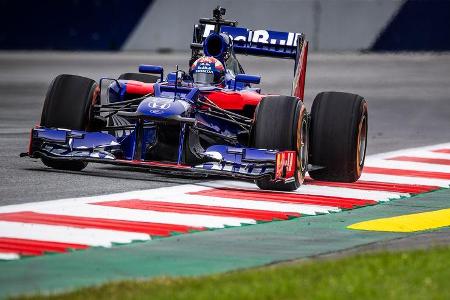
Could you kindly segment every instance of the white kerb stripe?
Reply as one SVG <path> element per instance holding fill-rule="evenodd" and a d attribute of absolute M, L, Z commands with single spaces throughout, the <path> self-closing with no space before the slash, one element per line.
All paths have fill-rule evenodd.
<path fill-rule="evenodd" d="M 379 201 L 384 201 L 390 199 L 396 199 L 405 196 L 410 196 L 407 194 L 378 191 L 354 189 L 349 188 L 337 187 L 318 186 L 313 183 L 303 185 L 298 189 L 291 193 L 302 194 L 308 194 L 312 195 L 336 197 L 351 198 Z M 256 185 L 247 182 L 237 181 L 227 181 L 224 180 L 220 181 L 204 183 L 206 186 L 219 188 L 221 187 L 242 188 L 263 193 Z"/>
<path fill-rule="evenodd" d="M 450 153 L 442 153 L 427 151 L 418 151 L 414 152 L 411 152 L 406 154 L 400 155 L 396 155 L 399 156 L 408 156 L 425 158 L 440 159 L 449 159 L 450 161 Z M 396 157 L 397 156 L 392 156 L 392 157 Z"/>
<path fill-rule="evenodd" d="M 402 176 L 390 175 L 378 174 L 364 173 L 364 171 L 359 179 L 365 181 L 370 181 L 388 183 L 410 184 L 411 185 L 424 185 L 444 187 L 448 187 L 450 184 L 450 180 L 438 179 L 418 177 L 412 177 Z"/>
<path fill-rule="evenodd" d="M 40 208 L 33 210 L 36 212 L 58 214 L 63 215 L 85 217 L 132 221 L 150 222 L 168 224 L 183 225 L 197 227 L 222 228 L 226 226 L 241 226 L 241 224 L 256 224 L 256 220 L 244 218 L 226 217 L 204 215 L 175 213 L 123 208 L 97 205 L 91 204 L 83 204 L 76 206 L 64 206 Z"/>
<path fill-rule="evenodd" d="M 180 195 L 176 197 L 171 196 L 149 197 L 143 197 L 140 199 L 147 201 L 161 201 L 173 203 L 177 203 L 201 205 L 218 207 L 239 208 L 246 209 L 263 210 L 279 212 L 296 212 L 301 214 L 314 215 L 318 213 L 327 213 L 340 211 L 338 207 L 303 204 L 284 203 L 272 201 L 244 200 L 205 196 L 201 195 Z"/>
<path fill-rule="evenodd" d="M 10 260 L 19 259 L 20 257 L 20 255 L 16 253 L 12 253 L 0 252 L 0 260 Z"/>
<path fill-rule="evenodd" d="M 77 206 L 81 204 L 105 201 L 111 201 L 127 199 L 134 199 L 139 198 L 143 195 L 157 196 L 158 195 L 177 195 L 189 192 L 194 192 L 208 189 L 210 188 L 206 186 L 187 184 L 189 185 L 181 185 L 168 188 L 168 187 L 145 190 L 134 191 L 122 193 L 109 194 L 96 196 L 72 198 L 27 203 L 3 206 L 0 206 L 0 213 L 23 211 L 31 211 L 35 209 L 49 207 L 53 207 L 61 205 L 70 205 Z"/>
<path fill-rule="evenodd" d="M 242 189 L 246 189 L 258 191 L 263 191 L 257 187 L 253 182 L 240 181 L 234 180 L 216 180 L 218 181 L 213 181 L 202 183 L 202 185 L 206 188 L 231 188 L 231 189 L 235 188 Z"/>
<path fill-rule="evenodd" d="M 148 234 L 99 229 L 78 228 L 72 227 L 48 225 L 16 222 L 0 221 L 0 237 L 13 238 L 18 238 L 45 241 L 80 244 L 91 246 L 97 246 L 110 247 L 114 243 L 129 243 L 135 240 L 150 240 L 151 238 Z"/>
<path fill-rule="evenodd" d="M 303 185 L 294 192 L 297 194 L 303 194 L 323 196 L 347 198 L 361 199 L 379 201 L 385 201 L 391 199 L 397 199 L 401 197 L 406 197 L 410 194 L 402 193 L 386 192 L 380 191 L 366 190 L 338 187 L 320 186 L 312 184 Z"/>
<path fill-rule="evenodd" d="M 148 195 L 171 194 L 176 194 L 207 189 L 208 188 L 198 185 L 192 185 L 182 185 L 170 187 L 159 188 L 147 190 L 134 191 L 121 193 L 110 194 L 95 196 L 72 198 L 34 202 L 19 204 L 0 206 L 0 213 L 21 211 L 26 210 L 34 210 L 35 208 L 50 207 L 54 207 L 60 205 L 70 205 L 77 206 L 81 204 L 104 201 L 110 201 L 137 198 L 137 195 L 145 194 Z"/>
<path fill-rule="evenodd" d="M 413 170 L 418 171 L 439 172 L 450 173 L 450 166 L 444 165 L 440 165 L 425 163 L 414 162 L 402 161 L 389 160 L 373 159 L 367 159 L 364 166 L 371 167 L 388 168 L 392 169 Z"/>
<path fill-rule="evenodd" d="M 381 153 L 373 155 L 366 157 L 366 159 L 370 159 L 374 158 L 381 159 L 389 158 L 397 156 L 409 156 L 410 153 L 414 153 L 421 152 L 421 151 L 426 152 L 439 149 L 445 149 L 450 148 L 450 143 L 442 143 L 444 144 L 439 144 L 435 145 L 416 148 L 403 149 L 390 152 Z"/>

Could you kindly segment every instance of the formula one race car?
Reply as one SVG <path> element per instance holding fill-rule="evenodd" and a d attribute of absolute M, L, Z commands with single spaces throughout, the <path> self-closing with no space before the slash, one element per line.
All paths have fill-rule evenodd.
<path fill-rule="evenodd" d="M 66 74 L 57 76 L 50 85 L 45 100 L 40 125 L 32 129 L 28 152 L 21 155 L 40 159 L 49 167 L 66 170 L 82 170 L 90 162 L 141 167 L 167 174 L 217 175 L 252 180 L 262 189 L 291 191 L 302 185 L 307 170 L 313 179 L 330 181 L 353 182 L 359 178 L 364 164 L 366 147 L 368 118 L 366 101 L 359 95 L 340 92 L 324 92 L 317 95 L 309 114 L 303 102 L 308 46 L 304 34 L 263 30 L 251 30 L 237 26 L 237 22 L 224 19 L 225 10 L 219 7 L 214 10 L 212 19 L 201 19 L 194 29 L 189 73 L 177 69 L 164 77 L 162 66 L 141 65 L 138 73 L 124 73 L 118 79 L 102 78 L 98 82 L 84 77 Z M 290 96 L 262 94 L 260 89 L 251 86 L 260 83 L 260 76 L 245 74 L 235 54 L 255 55 L 295 60 L 292 92 Z"/>

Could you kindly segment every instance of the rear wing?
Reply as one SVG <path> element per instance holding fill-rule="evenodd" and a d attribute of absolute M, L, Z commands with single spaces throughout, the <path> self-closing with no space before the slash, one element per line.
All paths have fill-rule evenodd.
<path fill-rule="evenodd" d="M 225 12 L 225 8 L 217 7 L 213 12 L 213 18 L 209 19 L 203 18 L 194 26 L 193 41 L 191 44 L 192 55 L 190 64 L 196 59 L 204 54 L 204 42 L 210 35 L 224 33 L 228 35 L 233 42 L 232 51 L 237 54 L 260 56 L 269 57 L 291 59 L 295 59 L 294 76 L 294 80 L 292 86 L 292 95 L 297 97 L 303 100 L 308 46 L 308 42 L 303 33 L 286 32 L 267 30 L 253 30 L 242 27 L 237 27 L 237 22 L 223 19 Z"/>
<path fill-rule="evenodd" d="M 222 25 L 219 30 L 219 33 L 226 33 L 233 41 L 233 50 L 236 54 L 240 54 L 262 56 L 282 58 L 288 58 L 295 59 L 297 55 L 297 45 L 303 43 L 304 39 L 304 33 L 283 32 L 267 30 L 252 30 L 242 27 L 237 27 Z M 203 44 L 203 41 L 212 33 L 216 32 L 215 27 L 217 26 L 210 24 L 206 24 L 202 27 L 203 31 L 200 43 Z"/>

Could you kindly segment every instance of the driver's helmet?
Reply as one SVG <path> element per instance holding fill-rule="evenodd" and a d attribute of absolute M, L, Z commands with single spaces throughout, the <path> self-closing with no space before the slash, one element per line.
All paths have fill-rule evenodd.
<path fill-rule="evenodd" d="M 203 56 L 196 60 L 192 65 L 190 69 L 190 74 L 193 79 L 194 83 L 203 84 L 220 84 L 224 79 L 225 73 L 225 69 L 222 63 L 218 59 L 211 57 Z"/>

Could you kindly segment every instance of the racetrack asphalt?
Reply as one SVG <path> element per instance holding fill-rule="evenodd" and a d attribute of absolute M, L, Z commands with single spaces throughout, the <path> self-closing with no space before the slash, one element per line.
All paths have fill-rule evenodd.
<path fill-rule="evenodd" d="M 26 152 L 30 128 L 39 122 L 42 105 L 49 82 L 57 75 L 63 73 L 77 74 L 96 79 L 103 77 L 117 77 L 122 73 L 136 71 L 139 64 L 161 64 L 167 71 L 175 69 L 177 63 L 181 69 L 187 70 L 188 53 L 163 54 L 128 53 L 0 52 L 0 205 L 13 204 L 153 188 L 203 181 L 199 179 L 168 177 L 128 168 L 92 164 L 83 172 L 62 172 L 44 167 L 41 162 L 19 157 L 19 152 Z M 342 53 L 338 54 L 310 54 L 308 65 L 305 101 L 309 109 L 315 94 L 321 91 L 337 90 L 358 93 L 367 99 L 369 107 L 369 131 L 368 154 L 372 154 L 411 147 L 450 142 L 450 54 L 370 54 Z M 246 57 L 241 57 L 241 62 L 248 73 L 261 75 L 263 92 L 271 93 L 290 94 L 293 66 L 293 61 Z"/>

